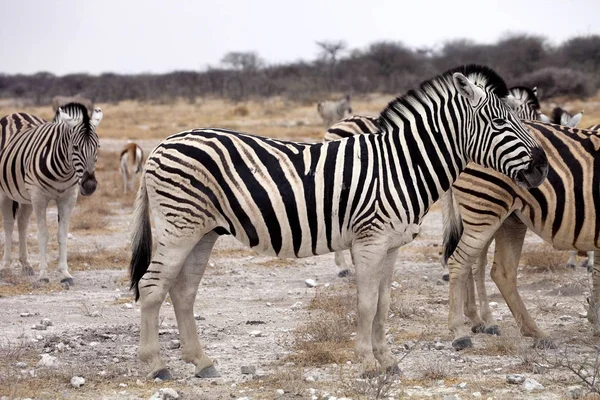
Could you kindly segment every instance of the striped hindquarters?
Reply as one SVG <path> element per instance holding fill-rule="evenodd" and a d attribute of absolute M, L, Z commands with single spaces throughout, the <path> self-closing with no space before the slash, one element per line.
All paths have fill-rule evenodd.
<path fill-rule="evenodd" d="M 6 142 L 11 136 L 20 131 L 45 123 L 46 121 L 39 117 L 26 113 L 12 113 L 0 119 L 0 127 L 1 131 L 0 142 L 0 149 L 4 148 Z"/>
<path fill-rule="evenodd" d="M 337 140 L 353 136 L 359 134 L 370 134 L 379 132 L 379 124 L 377 118 L 362 116 L 354 116 L 342 120 L 330 127 L 326 132 L 324 138 L 325 142 Z"/>

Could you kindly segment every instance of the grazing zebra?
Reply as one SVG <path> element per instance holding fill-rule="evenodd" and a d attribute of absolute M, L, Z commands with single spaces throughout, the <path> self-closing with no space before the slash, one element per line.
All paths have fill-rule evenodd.
<path fill-rule="evenodd" d="M 84 105 L 71 103 L 58 109 L 52 122 L 45 122 L 40 118 L 24 113 L 11 114 L 0 119 L 3 146 L 0 150 L 0 204 L 2 211 L 5 234 L 5 251 L 0 270 L 7 271 L 11 264 L 12 233 L 15 217 L 19 226 L 20 260 L 24 273 L 29 274 L 33 272 L 28 260 L 26 232 L 31 212 L 35 211 L 38 228 L 38 236 L 40 256 L 40 281 L 48 281 L 46 254 L 48 231 L 46 224 L 46 209 L 50 199 L 57 202 L 59 225 L 58 229 L 59 259 L 58 270 L 61 276 L 61 282 L 72 285 L 74 281 L 68 271 L 66 249 L 69 219 L 77 197 L 77 184 L 82 195 L 90 195 L 95 191 L 97 184 L 94 172 L 97 157 L 98 139 L 95 129 L 102 119 L 102 110 L 95 109 L 90 119 Z"/>
<path fill-rule="evenodd" d="M 361 116 L 354 116 L 345 119 L 331 126 L 326 132 L 324 138 L 324 142 L 332 141 L 359 134 L 371 134 L 379 132 L 379 126 L 376 118 Z M 515 98 L 511 103 L 511 107 L 515 112 L 518 118 L 525 120 L 536 120 L 544 117 L 540 110 L 540 105 L 536 95 L 536 88 L 531 89 L 527 87 L 517 86 L 509 89 L 509 94 Z M 345 277 L 351 274 L 351 264 L 347 261 L 343 251 L 337 251 L 334 258 L 335 263 L 338 268 L 338 277 Z M 443 278 L 447 281 L 447 275 Z"/>
<path fill-rule="evenodd" d="M 550 118 L 550 122 L 555 124 L 562 125 L 568 127 L 575 128 L 580 121 L 583 115 L 583 111 L 575 115 L 573 115 L 568 112 L 560 107 L 555 107 L 552 112 Z"/>
<path fill-rule="evenodd" d="M 493 265 L 491 275 L 513 314 L 523 335 L 535 338 L 535 346 L 553 346 L 548 334 L 539 328 L 530 316 L 517 290 L 517 269 L 527 227 L 555 247 L 561 249 L 600 250 L 600 177 L 597 173 L 600 169 L 600 133 L 596 131 L 582 130 L 534 122 L 525 122 L 528 129 L 549 155 L 548 179 L 537 188 L 525 190 L 496 172 L 474 165 L 467 167 L 446 195 L 444 202 L 444 260 L 448 265 L 450 277 L 450 307 L 449 324 L 454 336 L 453 346 L 458 350 L 473 345 L 463 328 L 462 313 L 465 286 L 467 282 L 467 316 L 471 319 L 473 332 L 499 333 L 499 329 L 493 318 L 487 302 L 484 280 L 487 250 L 493 238 L 496 242 Z M 598 329 L 598 309 L 600 305 L 600 260 L 596 259 L 592 276 L 594 288 L 588 311 L 588 320 Z M 481 318 L 477 314 L 473 283 L 467 278 L 474 262 L 477 286 L 481 310 Z"/>
<path fill-rule="evenodd" d="M 141 172 L 143 160 L 143 151 L 140 146 L 132 142 L 125 144 L 120 153 L 120 170 L 123 176 L 124 188 L 124 194 L 129 190 L 133 190 L 134 179 L 135 175 Z"/>
<path fill-rule="evenodd" d="M 256 251 L 281 257 L 305 257 L 351 248 L 355 263 L 358 298 L 358 324 L 355 350 L 364 370 L 371 371 L 377 364 L 384 369 L 397 370 L 397 364 L 385 341 L 385 321 L 389 308 L 391 280 L 399 247 L 413 240 L 424 215 L 471 160 L 500 171 L 526 187 L 537 186 L 545 179 L 547 164 L 545 154 L 506 104 L 510 99 L 505 83 L 495 72 L 483 66 L 465 66 L 446 72 L 391 102 L 382 112 L 378 120 L 382 133 L 378 135 L 359 135 L 332 142 L 313 144 L 288 142 L 220 129 L 200 129 L 174 134 L 159 144 L 147 159 L 136 201 L 132 230 L 131 285 L 141 302 L 140 359 L 150 364 L 150 377 L 170 378 L 169 372 L 159 353 L 158 318 L 161 305 L 169 292 L 177 318 L 184 361 L 195 363 L 195 376 L 210 377 L 218 375 L 213 363 L 202 351 L 193 316 L 194 300 L 212 248 L 219 235 L 230 234 Z M 151 208 L 156 229 L 157 247 L 152 257 Z"/>
<path fill-rule="evenodd" d="M 346 114 L 352 114 L 352 109 L 350 103 L 350 95 L 347 95 L 339 101 L 336 102 L 332 101 L 327 101 L 321 102 L 317 104 L 317 110 L 323 121 L 326 129 L 327 128 L 346 116 Z"/>

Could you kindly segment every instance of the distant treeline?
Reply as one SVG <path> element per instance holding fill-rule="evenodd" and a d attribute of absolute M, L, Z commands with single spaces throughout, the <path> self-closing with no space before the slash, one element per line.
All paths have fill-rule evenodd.
<path fill-rule="evenodd" d="M 281 95 L 294 100 L 309 101 L 328 96 L 332 92 L 356 94 L 374 92 L 399 94 L 448 69 L 466 63 L 486 64 L 494 69 L 511 85 L 537 86 L 541 99 L 557 96 L 584 97 L 594 94 L 600 87 L 600 35 L 575 37 L 557 46 L 550 45 L 543 37 L 526 35 L 511 35 L 492 45 L 479 44 L 468 40 L 458 40 L 447 42 L 438 49 L 411 49 L 398 42 L 377 42 L 361 50 L 348 50 L 343 42 L 318 42 L 322 55 L 315 61 L 303 61 L 278 65 L 268 65 L 255 53 L 231 52 L 224 56 L 219 67 L 212 67 L 203 72 L 181 71 L 164 74 L 121 75 L 108 73 L 97 76 L 85 74 L 72 74 L 59 77 L 45 71 L 32 75 L 0 75 L 0 98 L 13 98 L 39 105 L 49 104 L 53 96 L 82 94 L 96 102 L 117 102 L 123 100 L 166 102 L 181 98 L 191 101 L 204 96 L 218 96 L 236 100 Z"/>

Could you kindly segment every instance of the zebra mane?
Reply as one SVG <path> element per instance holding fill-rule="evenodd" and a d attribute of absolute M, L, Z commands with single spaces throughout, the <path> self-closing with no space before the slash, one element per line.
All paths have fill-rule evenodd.
<path fill-rule="evenodd" d="M 561 120 L 563 115 L 567 115 L 568 119 L 569 118 L 573 116 L 565 110 L 560 107 L 557 106 L 552 110 L 550 118 L 550 122 L 554 124 L 561 124 Z"/>
<path fill-rule="evenodd" d="M 82 103 L 72 102 L 60 107 L 61 110 L 67 114 L 72 117 L 82 116 L 82 120 L 81 122 L 85 127 L 88 134 L 92 129 L 91 119 L 88 113 L 88 109 Z M 54 121 L 59 120 L 60 112 L 58 108 L 55 114 Z"/>
<path fill-rule="evenodd" d="M 430 98 L 429 93 L 444 93 L 448 92 L 449 88 L 454 88 L 454 84 L 452 79 L 452 75 L 457 72 L 461 73 L 475 84 L 483 88 L 485 91 L 493 93 L 502 100 L 509 96 L 509 92 L 506 83 L 497 73 L 487 66 L 472 64 L 457 67 L 449 70 L 429 80 L 425 81 L 420 84 L 418 89 L 412 89 L 405 94 L 398 97 L 389 103 L 387 107 L 381 112 L 379 119 L 380 126 L 388 125 L 385 122 L 393 118 L 393 114 L 402 113 L 401 109 L 414 109 L 412 103 L 416 100 Z"/>
<path fill-rule="evenodd" d="M 518 100 L 522 103 L 528 104 L 531 109 L 538 110 L 540 109 L 539 101 L 533 90 L 531 88 L 524 86 L 516 86 L 509 89 L 509 93 L 511 94 Z"/>

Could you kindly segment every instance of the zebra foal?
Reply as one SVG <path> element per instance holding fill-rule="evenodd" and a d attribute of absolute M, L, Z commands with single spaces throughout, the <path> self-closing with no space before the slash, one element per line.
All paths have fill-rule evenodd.
<path fill-rule="evenodd" d="M 141 173 L 143 160 L 143 151 L 141 147 L 135 143 L 132 142 L 125 144 L 120 153 L 120 170 L 123 178 L 124 190 L 123 188 L 124 193 L 133 190 L 134 179 L 137 174 Z"/>
<path fill-rule="evenodd" d="M 352 114 L 352 109 L 350 103 L 350 95 L 346 95 L 346 96 L 337 102 L 333 101 L 324 101 L 317 104 L 317 110 L 323 121 L 326 129 L 347 115 L 345 114 Z"/>
<path fill-rule="evenodd" d="M 73 280 L 68 271 L 66 245 L 70 215 L 76 202 L 78 190 L 84 196 L 90 195 L 96 190 L 95 166 L 97 158 L 98 139 L 96 128 L 102 118 L 102 111 L 98 107 L 89 117 L 85 107 L 80 104 L 72 103 L 58 109 L 52 122 L 46 122 L 40 118 L 29 114 L 19 113 L 11 114 L 0 119 L 1 134 L 0 165 L 0 207 L 2 212 L 5 234 L 5 250 L 0 270 L 7 271 L 12 263 L 12 235 L 15 217 L 18 221 L 20 253 L 19 257 L 24 274 L 32 274 L 33 270 L 28 261 L 26 232 L 31 212 L 35 211 L 38 229 L 40 281 L 48 281 L 46 254 L 48 231 L 46 223 L 46 209 L 50 200 L 56 200 L 59 221 L 58 232 L 59 254 L 58 269 L 62 282 L 72 286 Z"/>
<path fill-rule="evenodd" d="M 351 248 L 355 263 L 358 298 L 358 322 L 355 352 L 365 372 L 378 367 L 395 371 L 398 365 L 385 340 L 385 320 L 389 309 L 391 280 L 399 247 L 413 240 L 427 211 L 471 160 L 500 171 L 526 187 L 539 185 L 545 178 L 547 167 L 545 155 L 507 105 L 510 98 L 504 81 L 491 69 L 480 66 L 467 66 L 450 70 L 391 102 L 379 116 L 380 135 L 359 135 L 323 144 L 294 143 L 219 129 L 198 129 L 172 135 L 159 144 L 147 158 L 136 202 L 132 226 L 131 285 L 141 303 L 139 359 L 150 364 L 150 377 L 170 378 L 170 374 L 159 354 L 158 319 L 160 307 L 169 292 L 174 307 L 180 332 L 183 360 L 195 364 L 195 375 L 201 377 L 219 376 L 211 359 L 202 351 L 193 316 L 194 300 L 212 248 L 219 235 L 230 234 L 259 252 L 282 257 L 305 257 Z M 157 247 L 153 256 L 150 209 L 154 217 Z"/>

